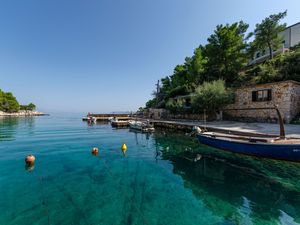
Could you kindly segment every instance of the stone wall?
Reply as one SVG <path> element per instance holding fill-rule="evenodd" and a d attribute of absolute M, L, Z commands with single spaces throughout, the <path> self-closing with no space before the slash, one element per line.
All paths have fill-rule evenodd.
<path fill-rule="evenodd" d="M 160 120 L 192 120 L 203 121 L 204 119 L 204 114 L 200 114 L 184 113 L 178 113 L 174 114 L 165 109 L 159 109 L 151 108 L 145 111 L 144 110 L 143 117 L 145 118 L 149 118 L 158 120 L 162 119 Z M 215 114 L 206 114 L 206 120 L 213 120 L 217 119 L 217 115 Z"/>
<path fill-rule="evenodd" d="M 272 108 L 275 103 L 278 107 L 285 122 L 287 123 L 291 121 L 300 111 L 300 83 L 293 81 L 284 81 L 275 83 L 263 84 L 240 88 L 235 91 L 235 103 L 228 105 L 224 108 L 224 119 L 231 119 L 248 121 L 271 122 L 278 122 L 278 117 L 276 111 L 273 109 L 263 109 L 266 108 Z M 272 94 L 272 98 L 270 101 L 254 102 L 252 100 L 252 91 L 263 90 L 266 89 L 271 89 Z"/>

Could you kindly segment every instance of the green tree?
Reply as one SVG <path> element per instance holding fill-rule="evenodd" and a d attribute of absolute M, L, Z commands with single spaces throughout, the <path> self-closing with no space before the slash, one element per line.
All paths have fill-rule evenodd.
<path fill-rule="evenodd" d="M 36 105 L 32 103 L 31 103 L 29 104 L 28 105 L 28 109 L 32 111 L 36 109 Z"/>
<path fill-rule="evenodd" d="M 152 99 L 147 101 L 145 105 L 147 109 L 150 108 L 155 107 L 157 100 L 156 102 L 156 98 L 154 98 Z"/>
<path fill-rule="evenodd" d="M 206 79 L 204 71 L 207 60 L 204 56 L 203 53 L 203 46 L 199 46 L 201 47 L 196 48 L 192 57 L 189 63 L 188 65 L 187 63 L 187 69 L 188 73 L 192 79 L 191 79 L 193 84 L 191 84 L 191 86 L 199 84 L 202 84 L 205 80 Z"/>
<path fill-rule="evenodd" d="M 246 44 L 245 32 L 247 31 L 249 25 L 241 21 L 238 23 L 224 25 L 218 25 L 216 29 L 212 35 L 208 39 L 208 43 L 203 49 L 204 56 L 206 57 L 207 61 L 205 68 L 205 72 L 208 80 L 214 80 L 221 79 L 225 80 L 227 84 L 231 84 L 232 85 L 238 76 L 238 74 L 247 62 L 247 55 L 245 50 L 247 45 Z"/>
<path fill-rule="evenodd" d="M 269 51 L 269 56 L 271 60 L 273 57 L 273 50 L 279 48 L 282 42 L 282 37 L 278 34 L 281 32 L 285 29 L 286 25 L 287 24 L 279 24 L 282 19 L 287 15 L 287 11 L 276 14 L 273 14 L 263 20 L 262 21 L 261 23 L 257 24 L 255 30 L 249 34 L 249 37 L 254 36 L 254 40 L 251 44 L 251 46 L 252 52 L 259 50 L 263 50 L 268 49 Z"/>
<path fill-rule="evenodd" d="M 2 94 L 1 101 L 1 109 L 6 112 L 15 112 L 19 111 L 20 106 L 18 102 L 11 92 L 6 92 L 8 93 L 3 92 Z"/>
<path fill-rule="evenodd" d="M 233 100 L 232 92 L 225 88 L 225 82 L 222 80 L 217 80 L 215 81 L 209 82 L 205 82 L 197 88 L 195 92 L 192 97 L 192 107 L 193 107 L 195 111 L 200 112 L 204 110 L 204 109 L 208 111 L 209 112 L 216 112 L 222 108 L 222 107 L 231 102 L 232 98 Z"/>

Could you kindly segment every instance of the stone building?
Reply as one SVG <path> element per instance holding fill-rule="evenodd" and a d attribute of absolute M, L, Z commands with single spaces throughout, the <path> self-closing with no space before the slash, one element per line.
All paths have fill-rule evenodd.
<path fill-rule="evenodd" d="M 272 122 L 278 122 L 278 117 L 276 112 L 273 108 L 275 103 L 277 105 L 285 122 L 288 123 L 297 115 L 300 113 L 300 83 L 295 81 L 283 81 L 281 82 L 276 82 L 272 83 L 260 84 L 252 86 L 243 87 L 236 89 L 235 94 L 235 99 L 234 103 L 226 106 L 223 111 L 225 119 L 231 119 L 245 121 Z"/>

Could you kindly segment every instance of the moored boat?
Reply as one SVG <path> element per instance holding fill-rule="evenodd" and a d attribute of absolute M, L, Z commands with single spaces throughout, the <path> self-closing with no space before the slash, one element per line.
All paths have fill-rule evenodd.
<path fill-rule="evenodd" d="M 111 121 L 111 126 L 117 128 L 124 128 L 128 127 L 129 123 L 128 124 L 128 120 L 120 120 L 116 117 L 114 117 Z"/>
<path fill-rule="evenodd" d="M 279 120 L 280 126 L 280 135 L 275 138 L 271 138 L 266 135 L 266 136 L 257 137 L 257 136 L 225 134 L 221 133 L 209 132 L 204 132 L 199 128 L 195 129 L 197 133 L 197 137 L 200 143 L 208 145 L 217 148 L 237 153 L 245 154 L 260 157 L 277 159 L 300 162 L 300 138 L 286 138 L 285 134 L 284 125 L 282 118 L 277 106 L 274 106 L 274 108 L 277 112 Z"/>
<path fill-rule="evenodd" d="M 129 127 L 132 129 L 139 130 L 145 132 L 150 132 L 154 131 L 154 127 L 147 121 L 148 122 L 136 121 L 129 121 Z"/>
<path fill-rule="evenodd" d="M 246 137 L 233 135 L 226 135 L 218 133 L 208 132 L 204 132 L 197 135 L 199 141 L 204 144 L 217 148 L 233 152 L 267 158 L 269 158 L 300 162 L 300 139 L 292 138 L 282 139 L 278 138 L 272 139 Z"/>

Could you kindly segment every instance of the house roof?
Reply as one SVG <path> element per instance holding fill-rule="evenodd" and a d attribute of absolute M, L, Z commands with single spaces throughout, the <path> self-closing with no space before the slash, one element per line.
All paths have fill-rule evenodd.
<path fill-rule="evenodd" d="M 300 22 L 298 22 L 285 28 L 286 29 L 288 29 L 292 27 L 300 24 Z"/>

